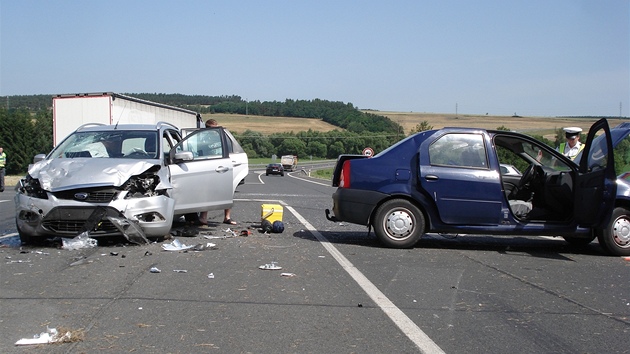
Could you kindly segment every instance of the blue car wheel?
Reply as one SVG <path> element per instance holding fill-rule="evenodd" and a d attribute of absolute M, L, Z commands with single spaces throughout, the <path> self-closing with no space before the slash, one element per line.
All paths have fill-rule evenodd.
<path fill-rule="evenodd" d="M 618 256 L 630 256 L 630 210 L 622 207 L 618 207 L 613 210 L 613 212 L 609 223 L 604 230 L 597 230 L 597 235 L 600 245 L 610 254 Z"/>
<path fill-rule="evenodd" d="M 423 214 L 419 208 L 409 201 L 402 199 L 393 199 L 384 203 L 379 207 L 374 215 L 373 226 L 378 239 L 386 246 L 394 248 L 409 248 L 414 246 L 420 238 L 424 232 L 425 226 L 425 222 Z"/>

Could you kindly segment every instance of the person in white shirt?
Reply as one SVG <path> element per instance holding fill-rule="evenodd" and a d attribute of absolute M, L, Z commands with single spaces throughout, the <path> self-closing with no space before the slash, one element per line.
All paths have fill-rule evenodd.
<path fill-rule="evenodd" d="M 584 149 L 584 145 L 579 140 L 582 129 L 578 127 L 567 127 L 563 129 L 565 133 L 566 142 L 561 143 L 556 150 L 572 160 Z"/>

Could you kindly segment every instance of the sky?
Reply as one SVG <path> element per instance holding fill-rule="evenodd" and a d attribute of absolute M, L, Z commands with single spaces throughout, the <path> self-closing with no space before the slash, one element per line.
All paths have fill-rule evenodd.
<path fill-rule="evenodd" d="M 105 92 L 128 93 L 173 93 L 214 96 L 237 95 L 249 101 L 324 100 L 352 103 L 356 108 L 386 111 L 535 116 L 630 116 L 630 0 L 408 0 L 370 1 L 322 0 L 312 1 L 290 0 L 171 0 L 107 0 L 0 0 L 0 96 Z"/>

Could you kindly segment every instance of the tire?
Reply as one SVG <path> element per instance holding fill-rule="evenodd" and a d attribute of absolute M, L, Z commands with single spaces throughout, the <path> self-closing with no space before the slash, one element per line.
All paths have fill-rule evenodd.
<path fill-rule="evenodd" d="M 409 248 L 413 247 L 424 233 L 425 225 L 425 221 L 424 216 L 421 210 L 409 201 L 402 199 L 394 199 L 386 202 L 379 206 L 376 212 L 372 223 L 377 237 L 381 243 L 388 247 L 395 248 Z"/>
<path fill-rule="evenodd" d="M 613 210 L 609 224 L 603 229 L 597 230 L 597 237 L 600 244 L 607 253 L 617 256 L 630 256 L 630 210 L 622 207 L 617 207 Z"/>

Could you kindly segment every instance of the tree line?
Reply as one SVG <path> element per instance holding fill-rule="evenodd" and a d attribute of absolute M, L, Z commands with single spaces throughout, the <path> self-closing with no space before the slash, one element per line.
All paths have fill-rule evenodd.
<path fill-rule="evenodd" d="M 48 153 L 52 148 L 53 125 L 52 124 L 52 111 L 49 109 L 41 109 L 33 112 L 25 108 L 8 110 L 4 107 L 0 107 L 0 144 L 7 156 L 7 163 L 6 170 L 7 174 L 24 174 L 36 154 L 43 153 Z"/>
<path fill-rule="evenodd" d="M 320 158 L 335 159 L 341 154 L 359 154 L 368 146 L 378 153 L 402 138 L 404 134 L 372 133 L 361 134 L 345 131 L 336 130 L 325 132 L 315 131 L 309 130 L 296 133 L 275 133 L 267 136 L 255 131 L 247 130 L 241 134 L 234 135 L 250 158 L 289 155 L 296 155 L 301 158 Z"/>

